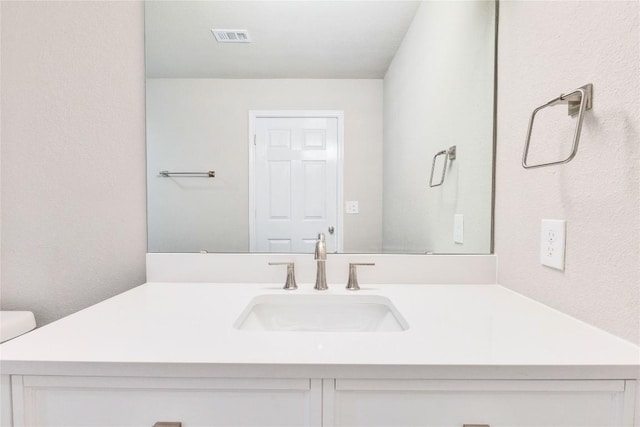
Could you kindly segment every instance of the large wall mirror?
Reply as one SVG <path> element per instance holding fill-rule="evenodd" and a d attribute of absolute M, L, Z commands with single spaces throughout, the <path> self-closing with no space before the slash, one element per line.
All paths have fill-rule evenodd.
<path fill-rule="evenodd" d="M 494 77 L 496 6 L 495 1 L 314 1 L 150 1 L 145 5 L 147 130 L 148 252 L 311 252 L 318 232 L 324 233 L 331 252 L 360 253 L 490 253 L 492 248 Z"/>

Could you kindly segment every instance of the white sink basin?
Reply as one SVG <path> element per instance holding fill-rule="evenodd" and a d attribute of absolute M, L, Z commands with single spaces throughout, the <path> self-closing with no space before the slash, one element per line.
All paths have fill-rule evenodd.
<path fill-rule="evenodd" d="M 285 331 L 340 332 L 373 332 L 402 331 L 408 329 L 408 325 L 388 298 L 374 295 L 264 295 L 253 298 L 237 320 L 234 325 L 239 330 Z"/>

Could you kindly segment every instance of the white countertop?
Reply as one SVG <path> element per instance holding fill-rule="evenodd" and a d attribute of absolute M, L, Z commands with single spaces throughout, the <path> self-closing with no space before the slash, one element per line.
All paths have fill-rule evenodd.
<path fill-rule="evenodd" d="M 403 367 L 422 374 L 453 378 L 486 377 L 639 378 L 640 347 L 497 285 L 369 285 L 354 294 L 336 285 L 320 295 L 380 295 L 389 298 L 408 323 L 409 330 L 394 332 L 278 332 L 237 330 L 233 325 L 252 298 L 258 295 L 287 293 L 278 284 L 146 283 L 145 284 L 1 345 L 2 374 L 160 375 L 239 375 L 266 376 L 287 374 L 291 376 L 367 376 L 404 376 Z M 294 294 L 320 294 L 305 283 Z"/>

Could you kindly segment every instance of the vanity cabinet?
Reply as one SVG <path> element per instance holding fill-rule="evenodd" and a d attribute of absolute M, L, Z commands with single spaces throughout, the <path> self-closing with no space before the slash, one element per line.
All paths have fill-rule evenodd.
<path fill-rule="evenodd" d="M 84 377 L 31 376 L 14 376 L 12 380 L 13 394 L 13 426 L 47 426 L 86 427 L 90 426 L 151 427 L 158 422 L 182 422 L 182 427 L 207 426 L 319 426 L 321 417 L 321 381 L 304 379 L 203 379 Z"/>
<path fill-rule="evenodd" d="M 12 376 L 13 426 L 152 426 L 158 422 L 181 421 L 183 427 L 206 426 L 342 426 L 346 427 L 405 426 L 461 427 L 465 425 L 479 425 L 519 427 L 532 426 L 578 427 L 633 426 L 636 381 L 612 380 L 432 380 L 322 379 L 176 378 L 37 376 Z"/>
<path fill-rule="evenodd" d="M 635 381 L 556 381 L 522 380 L 513 381 L 419 380 L 335 380 L 333 407 L 327 417 L 333 426 L 365 427 L 384 426 L 406 426 L 461 427 L 466 425 L 499 427 L 504 426 L 514 427 L 537 426 L 574 427 L 632 426 L 635 391 Z"/>

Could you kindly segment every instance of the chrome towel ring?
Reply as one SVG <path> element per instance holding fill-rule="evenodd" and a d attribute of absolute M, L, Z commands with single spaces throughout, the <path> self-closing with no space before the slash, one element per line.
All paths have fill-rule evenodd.
<path fill-rule="evenodd" d="M 433 158 L 431 173 L 429 183 L 430 187 L 435 187 L 439 186 L 443 184 L 445 179 L 445 174 L 447 169 L 447 165 L 449 162 L 449 160 L 455 160 L 456 156 L 456 146 L 452 146 L 447 150 L 443 150 L 435 154 Z M 434 184 L 433 181 L 435 166 L 437 158 L 442 155 L 445 155 L 445 159 L 440 180 L 438 183 Z"/>
<path fill-rule="evenodd" d="M 567 163 L 573 159 L 577 153 L 580 137 L 583 119 L 585 111 L 592 109 L 593 99 L 592 100 L 593 88 L 593 84 L 587 84 L 567 94 L 562 94 L 546 103 L 533 110 L 529 123 L 522 161 L 522 166 L 527 169 L 562 164 Z M 568 115 L 573 116 L 578 115 L 573 141 L 573 145 L 572 150 L 568 157 L 562 160 L 531 165 L 527 163 L 534 120 L 537 113 L 541 110 L 547 107 L 553 106 L 560 104 L 568 104 Z"/>

